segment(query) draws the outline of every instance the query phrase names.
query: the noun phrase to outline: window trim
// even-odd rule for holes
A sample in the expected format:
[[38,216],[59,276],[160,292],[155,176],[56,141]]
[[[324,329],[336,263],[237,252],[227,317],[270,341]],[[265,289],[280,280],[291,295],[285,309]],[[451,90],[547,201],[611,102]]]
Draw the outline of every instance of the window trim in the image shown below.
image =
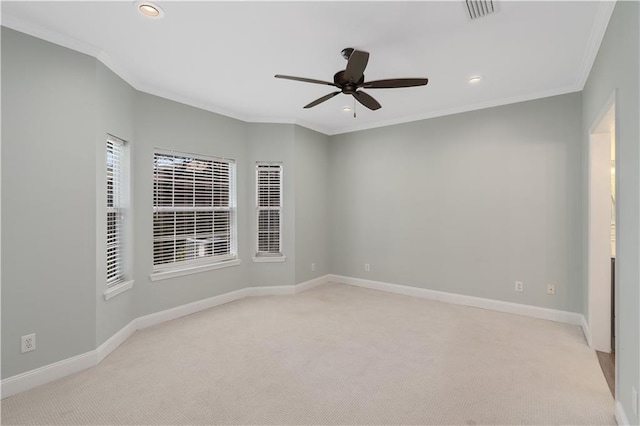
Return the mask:
[[[173,206],[169,207],[156,205],[155,186],[152,192],[152,215],[164,211],[183,211],[187,212],[208,211],[229,211],[230,215],[229,226],[230,237],[229,242],[229,254],[214,256],[209,256],[191,260],[158,264],[153,264],[155,252],[152,246],[152,272],[149,278],[154,281],[231,266],[235,266],[239,264],[237,245],[237,193],[236,189],[237,173],[237,165],[234,159],[164,149],[154,148],[153,155],[155,161],[156,155],[196,159],[212,163],[224,163],[230,165],[229,178],[229,206],[221,208],[210,206],[203,207],[193,206]],[[155,178],[156,169],[154,164],[153,173]],[[152,228],[156,219],[152,218]],[[152,238],[155,242],[155,236],[152,231]]]
[[279,256],[254,256],[252,260],[253,260],[254,263],[278,263],[285,262],[287,258],[284,254]]
[[219,269],[241,265],[241,260],[237,258],[235,259],[213,263],[205,264],[184,268],[154,272],[149,275],[150,281],[158,281],[188,275]]
[[110,299],[133,288],[134,282],[132,279],[127,281],[123,281],[109,287],[107,289],[104,293],[104,297],[105,301]]
[[[127,162],[125,158],[127,146],[127,141],[110,134],[107,134],[105,149],[106,198],[105,202],[106,224],[106,229],[105,252],[107,261],[105,282],[107,290],[111,289],[125,281],[127,273],[124,245],[126,244],[126,227],[125,218],[127,206],[126,198],[129,192],[124,190],[128,183]],[[108,187],[109,183],[108,170],[108,153],[110,144],[115,146],[119,146],[119,152],[118,159],[119,167],[117,175],[112,177],[114,195],[113,196],[113,207],[109,207],[108,202]],[[110,270],[108,262],[109,256],[108,252],[110,247],[109,240],[109,213],[116,213],[116,223],[117,231],[115,247],[116,251],[116,268],[114,277],[110,279]]]
[[[255,204],[256,208],[255,217],[256,229],[255,238],[256,236],[255,250],[253,258],[253,262],[260,263],[284,262],[286,259],[283,248],[283,216],[284,209],[283,200],[284,166],[282,161],[256,161],[255,172]],[[260,244],[259,221],[259,217],[261,210],[279,210],[279,250],[277,253],[269,252],[262,252],[259,250]],[[279,184],[280,200],[278,207],[261,207],[259,204],[259,191],[260,193],[259,172],[260,168],[267,166],[279,166]]]

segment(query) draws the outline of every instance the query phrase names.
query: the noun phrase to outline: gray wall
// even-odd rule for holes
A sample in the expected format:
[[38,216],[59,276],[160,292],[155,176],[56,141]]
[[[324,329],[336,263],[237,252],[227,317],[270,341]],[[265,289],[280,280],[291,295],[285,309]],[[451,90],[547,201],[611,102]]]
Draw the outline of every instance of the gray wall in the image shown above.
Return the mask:
[[[330,137],[293,125],[249,124],[135,91],[93,58],[2,28],[2,368],[4,378],[95,349],[133,318],[252,285],[278,285],[298,283],[332,272],[345,275],[578,312],[584,312],[586,203],[586,150],[588,128],[613,89],[618,88],[619,175],[620,399],[633,423],[629,388],[639,385],[639,288],[640,153],[638,147],[638,3],[619,2],[584,92],[384,128]],[[152,267],[152,155],[154,147],[233,158],[237,165],[239,266],[154,282],[149,279]],[[105,302],[100,229],[104,185],[99,170],[104,165],[103,140],[107,132],[131,141],[132,172],[133,290]],[[285,162],[285,261],[278,264],[255,264],[251,261],[255,244],[254,164],[258,159]],[[38,350],[20,355],[20,335],[36,332]],[[546,282],[557,284],[557,296],[545,295]],[[526,283],[523,294],[512,291],[515,279]],[[364,262],[372,265],[369,274],[363,271]]]
[[[296,251],[295,274],[295,283],[301,283],[331,273],[330,256],[330,225],[329,217],[331,209],[329,198],[327,181],[329,177],[329,137],[311,130],[296,126],[295,131],[295,162],[296,166],[295,175],[295,247]],[[314,272],[311,271],[311,263],[315,263],[316,268]]]
[[[96,343],[96,256],[96,208],[95,189],[96,63],[95,59],[7,29],[2,28],[2,302],[2,376],[7,377],[92,350]],[[36,351],[20,355],[20,335],[36,333]]]
[[[248,253],[246,259],[249,266],[249,277],[248,286],[265,286],[294,285],[296,249],[295,251],[295,202],[294,185],[296,169],[294,157],[294,125],[286,124],[269,124],[255,123],[246,125],[248,129],[247,166],[247,198],[246,202],[248,219],[247,226],[247,236],[245,243]],[[283,253],[286,257],[286,262],[266,263],[255,263],[251,260],[255,254],[257,241],[255,165],[257,161],[283,162]]]
[[[582,309],[581,262],[580,207],[580,152],[581,94],[571,94],[338,136],[331,138],[332,272],[336,274],[577,312]],[[546,283],[556,284],[556,296],[546,295]],[[524,281],[524,293],[514,292],[515,280]],[[364,263],[370,264],[371,272],[364,272]]]
[[[639,261],[640,257],[640,151],[639,147],[640,135],[638,120],[640,116],[639,95],[640,5],[636,2],[617,2],[595,62],[583,92],[583,149],[584,155],[582,173],[584,235],[583,268],[586,283],[587,248],[587,218],[589,130],[613,92],[617,89],[616,112],[616,177],[618,181],[617,206],[617,286],[618,296],[617,317],[619,324],[617,339],[618,347],[616,366],[619,370],[618,393],[616,397],[622,404],[631,424],[638,424],[640,420],[632,411],[631,386],[640,391],[640,283]],[[584,309],[586,314],[588,305],[585,298]]]
[[[247,240],[247,222],[249,213],[247,176],[250,166],[246,159],[246,124],[240,121],[143,93],[138,93],[135,100],[135,131],[132,145],[135,180],[133,185],[134,235],[135,304],[138,317],[245,287],[248,279],[247,273],[252,253],[247,245],[241,243]],[[153,174],[153,154],[154,148],[234,159],[236,163],[237,189],[238,256],[242,261],[241,265],[152,282],[149,277],[152,272],[153,229],[152,224]]]
[[[9,29],[2,28],[3,89],[2,224],[5,230],[2,240],[4,267],[2,271],[2,373],[5,378],[95,349],[136,317],[250,286],[296,284],[296,233],[300,231],[304,241],[315,240],[314,248],[300,250],[306,262],[313,258],[319,269],[307,278],[329,273],[326,214],[319,214],[321,208],[327,210],[324,180],[327,164],[328,137],[292,125],[250,124],[136,91],[95,59]],[[239,266],[221,269],[152,282],[152,156],[155,148],[236,159],[237,183]],[[105,302],[105,210],[105,141],[107,132],[128,141],[131,164],[131,199],[128,234],[129,277],[135,280],[134,288]],[[255,161],[282,161],[284,165],[284,251],[288,261],[281,263],[252,263],[255,247]],[[37,333],[37,350],[24,355],[19,352],[20,335]],[[304,188],[302,210],[296,211],[296,189]],[[45,205],[48,222],[40,224],[41,205]],[[302,170],[301,183],[296,187],[296,169]],[[306,217],[296,222],[296,213]],[[301,147],[296,155],[297,138]],[[306,161],[315,162],[307,169]]]
[[[96,192],[96,210],[97,226],[95,227],[96,237],[95,251],[96,255],[96,346],[100,345],[135,318],[135,310],[133,292],[126,292],[116,297],[106,301],[104,295],[106,288],[106,253],[104,249],[106,245],[106,226],[100,224],[106,224],[106,174],[99,172],[106,169],[106,137],[107,133],[111,134],[129,142],[129,154],[133,137],[134,97],[136,92],[133,88],[100,63],[96,63],[96,72],[97,104],[95,145],[96,161],[95,168]],[[132,251],[135,241],[130,234],[132,214],[130,205],[126,216],[128,227],[124,229],[125,239],[125,262],[128,274],[127,279],[132,278],[133,266],[129,263],[132,259]],[[129,172],[129,179],[133,181],[133,174]]]

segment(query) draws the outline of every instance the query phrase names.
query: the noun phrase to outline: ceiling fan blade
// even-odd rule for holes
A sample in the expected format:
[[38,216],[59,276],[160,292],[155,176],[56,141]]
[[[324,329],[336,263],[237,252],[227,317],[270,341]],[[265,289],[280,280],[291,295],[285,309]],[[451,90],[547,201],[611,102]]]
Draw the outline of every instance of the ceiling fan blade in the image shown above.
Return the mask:
[[314,107],[315,106],[332,98],[337,95],[341,93],[341,91],[337,91],[324,96],[304,106],[305,109]]
[[381,105],[372,97],[366,93],[362,91],[358,91],[353,93],[354,98],[364,106],[372,110],[376,110],[381,108]]
[[273,76],[276,78],[287,79],[297,81],[312,83],[326,85],[334,86],[337,87],[335,83],[312,79],[307,78],[299,77],[284,75],[278,75],[280,74]]
[[399,79],[390,79],[371,81],[359,85],[359,87],[368,88],[375,88],[373,89],[382,88],[398,88],[409,87],[422,86],[427,85],[429,79],[425,78],[401,78]]
[[351,81],[353,83],[358,83],[363,76],[366,67],[368,62],[369,57],[369,53],[362,51],[354,50],[351,54],[348,60],[347,66],[345,70],[344,76],[347,81]]

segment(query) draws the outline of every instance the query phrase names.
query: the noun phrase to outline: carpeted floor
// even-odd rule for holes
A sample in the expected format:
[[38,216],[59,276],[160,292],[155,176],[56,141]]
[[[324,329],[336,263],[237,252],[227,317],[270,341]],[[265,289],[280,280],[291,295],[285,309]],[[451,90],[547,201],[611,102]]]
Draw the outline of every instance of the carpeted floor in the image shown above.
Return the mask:
[[614,404],[594,351],[587,348],[580,327],[408,297],[338,284],[328,284],[297,295],[248,298],[137,332],[96,367],[2,400],[2,424],[462,424],[614,424]]
[[596,351],[597,356],[600,366],[612,395],[615,397],[615,353],[612,351],[611,353],[607,353]]

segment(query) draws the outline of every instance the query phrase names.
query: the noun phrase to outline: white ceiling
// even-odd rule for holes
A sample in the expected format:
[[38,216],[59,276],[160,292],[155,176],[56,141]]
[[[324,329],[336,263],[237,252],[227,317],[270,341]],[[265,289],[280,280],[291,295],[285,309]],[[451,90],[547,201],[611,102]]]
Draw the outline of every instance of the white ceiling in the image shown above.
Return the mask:
[[[246,121],[296,123],[330,135],[582,90],[614,6],[610,1],[495,1],[496,13],[473,21],[469,18],[464,1],[316,2],[220,2],[158,1],[166,15],[161,19],[149,19],[138,13],[133,1],[101,1],[46,2],[2,1],[2,19],[4,25],[95,56],[137,89]],[[353,106],[353,97],[341,95],[306,111],[303,106],[335,88],[273,78],[276,73],[332,81],[333,74],[347,65],[340,53],[345,46],[371,52],[365,80],[408,77],[427,77],[430,81],[426,87],[394,89],[371,89],[367,91],[383,105],[377,112],[357,106],[357,118],[341,110],[344,105]],[[479,85],[470,85],[467,78],[479,74],[485,78]]]

